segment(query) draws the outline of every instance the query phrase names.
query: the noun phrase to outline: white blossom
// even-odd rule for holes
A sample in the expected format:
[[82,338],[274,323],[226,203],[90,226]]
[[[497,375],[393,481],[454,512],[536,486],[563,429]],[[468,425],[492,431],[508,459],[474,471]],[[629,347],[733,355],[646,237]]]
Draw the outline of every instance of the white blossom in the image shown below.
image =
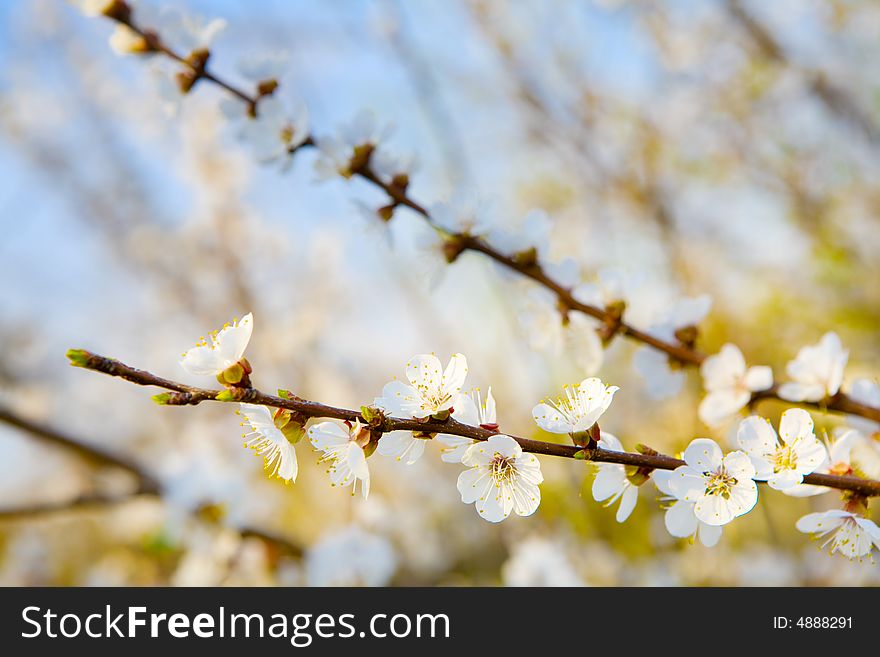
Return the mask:
[[860,515],[843,510],[834,509],[829,511],[808,514],[800,518],[795,525],[800,532],[812,534],[817,538],[832,534],[821,547],[831,544],[830,553],[838,552],[850,559],[860,559],[871,554],[874,547],[880,548],[880,529],[874,522]]
[[572,290],[572,296],[579,302],[599,308],[604,308],[622,303],[627,303],[630,297],[642,283],[642,277],[614,268],[603,268],[597,274],[594,282],[581,283]]
[[242,359],[247,346],[250,340],[253,328],[253,319],[252,314],[248,313],[240,321],[236,320],[231,324],[226,324],[219,332],[214,332],[209,335],[210,342],[204,337],[198,344],[183,354],[180,364],[188,373],[195,375],[218,375],[234,365]]
[[549,403],[541,402],[533,408],[532,414],[535,421],[542,429],[551,433],[569,434],[582,432],[591,428],[608,408],[618,387],[605,385],[599,378],[585,378],[581,383],[565,387],[565,396]]
[[712,547],[718,543],[722,534],[723,526],[708,524],[700,520],[695,513],[696,502],[678,498],[669,484],[674,472],[666,470],[655,470],[651,477],[658,489],[666,496],[660,500],[668,505],[664,518],[664,523],[667,530],[672,536],[679,538],[691,538],[696,536],[705,547]]
[[752,393],[769,389],[773,384],[772,370],[765,366],[746,367],[745,359],[737,346],[732,344],[725,344],[718,353],[707,358],[702,364],[700,368],[707,394],[699,406],[699,417],[708,426],[719,426],[749,403]]
[[[225,20],[218,18],[208,19],[199,15],[185,12],[176,7],[166,7],[159,12],[157,25],[147,25],[157,30],[163,42],[182,53],[186,54],[199,49],[206,49],[210,47],[214,40],[225,28],[227,24]],[[137,13],[140,21],[142,12],[138,8]]]
[[429,209],[429,213],[434,224],[446,231],[455,234],[460,233],[479,236],[485,233],[491,224],[490,216],[491,208],[489,204],[471,191],[458,191],[446,202],[433,204]]
[[302,102],[295,103],[293,111],[288,111],[280,98],[273,94],[259,100],[255,117],[251,115],[245,102],[237,98],[228,99],[221,104],[221,109],[230,121],[239,126],[239,138],[250,146],[258,162],[271,162],[281,159],[289,165],[291,153],[309,137],[309,119],[307,107]]
[[[596,463],[597,472],[592,485],[592,496],[599,503],[607,500],[605,507],[614,504],[619,498],[620,502],[616,516],[617,522],[622,523],[629,517],[636,505],[638,497],[638,486],[633,484],[627,475],[626,466],[612,463]],[[624,451],[619,439],[609,433],[602,431],[598,446],[604,449],[620,452]]]
[[68,3],[72,5],[86,16],[99,16],[103,14],[115,4],[115,0],[68,0]]
[[368,498],[370,486],[370,475],[363,446],[359,443],[362,438],[362,426],[358,421],[353,425],[344,425],[334,421],[325,421],[312,425],[308,430],[308,435],[313,446],[324,454],[321,460],[329,463],[328,472],[333,486],[353,486],[352,495],[356,494],[357,482],[361,481],[361,492],[364,499]]
[[500,522],[509,516],[512,511],[521,516],[528,516],[536,511],[540,503],[540,492],[539,485],[543,480],[539,460],[532,454],[523,452],[519,444],[508,436],[499,434],[491,437],[486,441],[469,446],[462,459],[462,463],[470,467],[459,475],[457,486],[465,505],[473,503],[481,517],[490,522]]
[[244,403],[240,405],[240,413],[245,420],[242,424],[251,430],[242,436],[246,438],[245,446],[251,448],[259,455],[264,457],[265,468],[271,476],[276,476],[288,482],[295,481],[298,471],[298,465],[294,446],[276,425],[271,410],[265,406]]
[[534,209],[529,212],[519,221],[512,224],[502,223],[499,217],[493,221],[487,237],[490,244],[501,252],[509,255],[513,255],[533,249],[538,258],[544,257],[549,249],[549,235],[551,222],[547,214],[542,210]]
[[848,351],[843,348],[840,340],[836,333],[830,332],[824,335],[818,344],[802,347],[795,358],[786,365],[787,374],[793,380],[780,385],[779,396],[787,401],[805,401],[816,402],[835,395],[839,390],[842,382],[844,369],[848,359]]
[[379,128],[374,112],[363,110],[356,115],[352,121],[339,127],[336,135],[317,139],[316,144],[320,153],[315,165],[315,169],[319,180],[324,180],[340,176],[347,178],[352,175],[352,165],[354,161],[366,147],[376,148],[390,135],[390,127]]
[[418,354],[408,361],[405,372],[408,383],[398,380],[394,380],[385,385],[381,397],[377,397],[374,402],[375,406],[392,415],[419,419],[439,415],[449,411],[461,392],[468,372],[467,361],[464,355],[457,353],[452,355],[445,371],[435,354]]
[[749,456],[755,468],[755,479],[762,481],[766,481],[770,487],[784,492],[803,482],[804,475],[810,474],[827,461],[828,455],[826,447],[815,437],[813,421],[809,413],[801,409],[789,409],[781,416],[778,436],[767,419],[757,416],[751,416],[743,420],[740,424],[737,435],[738,444]]
[[[858,450],[859,446],[864,443],[865,437],[855,430],[851,429],[844,429],[827,447],[827,458],[820,466],[815,469],[814,473],[841,475],[850,475],[854,473],[853,458],[853,452]],[[833,489],[822,486],[801,483],[786,489],[785,493],[790,496],[797,497],[810,497],[828,492]]]
[[684,452],[684,460],[686,464],[675,469],[668,485],[677,499],[695,503],[694,512],[697,519],[709,525],[719,526],[729,523],[735,518],[749,512],[756,504],[758,495],[757,486],[753,480],[755,469],[747,454],[740,451],[734,451],[724,455],[718,444],[709,439],[694,439]]
[[[484,402],[479,389],[472,391],[470,395],[461,394],[455,404],[452,416],[457,421],[470,426],[478,426],[492,430],[498,430],[496,403],[489,386]],[[445,446],[442,449],[441,458],[444,462],[453,463],[460,463],[468,447],[476,442],[466,437],[448,434],[438,434],[435,439]]]

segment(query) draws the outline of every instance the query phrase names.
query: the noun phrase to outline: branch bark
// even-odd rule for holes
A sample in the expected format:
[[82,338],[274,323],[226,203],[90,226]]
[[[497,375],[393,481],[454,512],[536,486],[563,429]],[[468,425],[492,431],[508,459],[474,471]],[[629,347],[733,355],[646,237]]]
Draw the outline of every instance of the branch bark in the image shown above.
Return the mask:
[[[205,389],[179,383],[127,365],[119,361],[82,350],[74,350],[68,354],[73,365],[123,379],[141,386],[156,387],[172,391],[157,402],[168,405],[196,405],[205,401],[240,402],[290,410],[305,418],[329,418],[352,422],[359,421],[382,433],[394,431],[412,431],[421,434],[450,434],[483,442],[499,432],[461,423],[454,419],[421,421],[410,418],[383,417],[379,423],[369,423],[359,411],[331,406],[295,397],[281,397],[268,394],[254,388]],[[655,469],[672,470],[686,463],[682,460],[662,454],[646,454],[611,451],[597,447],[584,449],[576,446],[534,440],[504,432],[527,452],[599,463],[613,463],[651,470]],[[850,476],[811,474],[804,477],[804,483],[851,491],[867,497],[880,496],[880,481]]]
[[[383,180],[371,170],[368,158],[364,165],[352,173],[379,188],[397,205],[406,207],[420,215],[433,227],[455,241],[463,250],[481,253],[502,266],[536,282],[555,294],[560,308],[563,312],[576,311],[597,319],[607,327],[614,327],[607,337],[619,334],[663,352],[671,359],[687,366],[699,366],[707,356],[690,345],[672,341],[666,341],[627,323],[613,313],[602,308],[579,302],[572,296],[572,290],[550,277],[538,261],[525,263],[492,247],[485,239],[465,233],[452,233],[437,226],[426,207],[409,196],[406,190]],[[206,67],[206,60],[196,63],[176,52],[163,42],[160,35],[138,26],[129,12],[108,16],[112,20],[124,24],[147,41],[155,52],[163,54],[190,70],[195,77],[193,84],[205,79],[248,104],[251,112],[256,116],[261,96],[249,93],[217,76]],[[840,392],[834,396],[817,402],[796,402],[800,405],[824,411],[831,411],[858,415],[880,423],[880,408],[870,407]],[[754,395],[750,403],[772,398],[789,403],[778,396],[775,388]],[[741,10],[737,13],[738,2],[730,0],[731,11],[741,19],[747,15]],[[309,137],[296,149],[315,146],[313,138]]]

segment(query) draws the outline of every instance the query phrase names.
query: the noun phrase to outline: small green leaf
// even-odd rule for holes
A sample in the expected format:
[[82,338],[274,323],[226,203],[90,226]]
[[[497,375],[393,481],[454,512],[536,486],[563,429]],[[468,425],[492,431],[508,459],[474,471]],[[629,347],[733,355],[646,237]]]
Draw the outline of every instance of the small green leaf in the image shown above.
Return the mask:
[[152,396],[152,400],[157,404],[162,405],[167,405],[171,399],[172,393],[168,392],[157,394]]
[[71,365],[78,367],[86,367],[89,360],[92,354],[86,350],[78,349],[70,349],[66,352],[66,356],[69,360]]
[[227,389],[219,392],[215,398],[217,401],[226,402],[230,402],[235,401],[235,396],[233,391]]

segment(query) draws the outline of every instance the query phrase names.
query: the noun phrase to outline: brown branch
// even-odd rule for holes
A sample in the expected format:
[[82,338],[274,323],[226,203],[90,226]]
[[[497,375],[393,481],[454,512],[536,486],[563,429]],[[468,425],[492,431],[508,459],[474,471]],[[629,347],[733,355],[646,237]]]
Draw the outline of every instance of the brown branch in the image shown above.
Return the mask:
[[[465,251],[479,252],[501,265],[534,281],[555,294],[561,311],[577,311],[597,319],[606,326],[613,327],[613,333],[618,333],[665,353],[672,360],[688,366],[699,366],[707,356],[689,344],[664,340],[624,322],[618,315],[605,309],[579,302],[572,295],[572,290],[561,284],[546,273],[537,258],[521,261],[512,255],[500,252],[480,237],[464,233],[448,232],[434,223],[426,207],[411,198],[405,188],[384,181],[371,170],[368,157],[365,162],[352,173],[380,188],[395,205],[407,207],[422,216],[431,226],[445,234],[446,238],[455,244],[457,255]],[[221,79],[207,69],[206,58],[183,57],[168,47],[155,32],[139,28],[133,21],[130,11],[124,11],[107,17],[127,26],[146,40],[153,50],[167,56],[188,68],[195,77],[194,83],[201,79],[207,80],[247,103],[252,113],[257,114],[260,95],[251,94]],[[880,422],[880,409],[863,404],[840,392],[833,397],[817,402],[797,402],[802,406],[857,415]],[[753,403],[765,398],[779,398],[774,388],[753,399]],[[292,151],[314,146],[315,142],[311,137]],[[738,6],[735,0],[731,0],[732,7]]]
[[[329,418],[367,424],[376,432],[407,431],[417,432],[421,435],[448,434],[484,441],[498,433],[481,427],[460,423],[450,416],[445,420],[422,420],[385,416],[371,423],[359,411],[340,408],[302,399],[294,396],[282,397],[267,394],[253,388],[228,388],[221,390],[211,390],[181,384],[124,364],[119,361],[81,350],[72,350],[67,354],[73,365],[121,378],[138,385],[162,388],[173,392],[154,397],[158,402],[167,405],[196,405],[204,401],[242,402],[289,410],[304,418]],[[655,469],[672,470],[685,464],[681,459],[654,453],[647,454],[610,451],[598,447],[588,448],[534,440],[505,433],[519,444],[525,452],[603,463],[613,463],[651,470]],[[850,476],[812,474],[804,477],[804,483],[852,491],[868,497],[880,495],[880,481]]]
[[[120,468],[134,475],[139,483],[137,489],[129,494],[115,495],[92,493],[82,495],[70,500],[32,504],[13,507],[0,507],[0,520],[19,520],[65,512],[115,506],[146,496],[162,499],[162,491],[159,482],[147,471],[136,462],[88,444],[81,440],[44,425],[27,420],[0,406],[0,422],[18,429],[34,438],[72,451],[85,461],[99,465]],[[239,532],[242,536],[259,538],[285,554],[299,556],[303,553],[302,547],[288,539],[263,529],[247,526],[232,529]]]
[[80,457],[89,462],[98,465],[119,468],[135,476],[138,482],[138,494],[156,494],[159,490],[159,485],[156,479],[138,464],[124,456],[114,454],[94,445],[90,445],[78,439],[54,429],[19,416],[8,409],[0,406],[0,422],[16,428],[41,440],[64,448],[75,453]]

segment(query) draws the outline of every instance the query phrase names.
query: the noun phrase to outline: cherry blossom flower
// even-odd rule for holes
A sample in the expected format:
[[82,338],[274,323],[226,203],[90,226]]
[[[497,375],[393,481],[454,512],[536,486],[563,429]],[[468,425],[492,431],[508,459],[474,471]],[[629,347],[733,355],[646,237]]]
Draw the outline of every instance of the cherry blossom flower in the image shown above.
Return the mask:
[[277,425],[272,412],[265,406],[243,403],[240,406],[240,413],[245,420],[242,424],[250,429],[250,433],[243,434],[246,439],[245,446],[251,448],[258,454],[264,457],[265,469],[269,472],[269,476],[276,476],[288,482],[295,481],[298,471],[298,465],[294,446],[287,437]]
[[708,393],[699,406],[699,417],[708,426],[719,426],[747,405],[751,398],[753,392],[769,389],[773,384],[772,370],[765,366],[746,367],[745,359],[737,346],[732,344],[725,344],[717,354],[707,358],[700,367],[705,389]]
[[586,378],[581,383],[565,387],[565,396],[549,403],[541,402],[533,408],[532,414],[535,421],[542,429],[551,433],[572,434],[586,431],[592,427],[609,407],[615,393],[619,388],[615,386],[606,386],[599,378]]
[[813,534],[816,539],[832,534],[821,547],[831,544],[830,553],[838,552],[850,559],[860,559],[871,554],[874,547],[880,548],[880,528],[872,521],[860,515],[843,510],[832,509],[824,512],[810,513],[800,518],[796,523],[796,527],[800,532]]
[[456,353],[451,358],[444,371],[437,356],[430,354],[415,355],[406,365],[406,375],[408,383],[397,380],[392,381],[384,386],[382,396],[375,399],[374,405],[389,414],[420,419],[430,417],[445,419],[450,412],[464,385],[468,370],[467,361],[464,355]]
[[709,525],[718,526],[726,524],[750,511],[756,504],[758,495],[757,486],[753,480],[755,468],[747,454],[738,450],[724,455],[720,447],[712,439],[694,439],[685,450],[684,459],[686,464],[675,469],[669,481],[669,487],[677,499],[694,503],[694,514],[697,519]]
[[815,437],[813,421],[809,413],[801,409],[789,409],[781,416],[778,436],[767,419],[757,416],[751,416],[743,420],[740,424],[737,435],[738,444],[749,456],[755,468],[755,479],[767,482],[770,487],[784,492],[796,485],[802,483],[804,475],[810,474],[823,464],[828,458],[827,448]]
[[491,224],[490,216],[491,206],[472,192],[459,191],[452,196],[448,202],[434,204],[429,208],[429,213],[434,224],[446,231],[455,234],[459,233],[479,236],[486,232]]
[[597,273],[595,281],[586,283],[581,283],[572,290],[573,297],[579,302],[599,308],[605,308],[628,302],[631,295],[642,283],[642,277],[614,268],[604,268]]
[[221,109],[228,119],[239,126],[239,138],[250,146],[257,161],[265,163],[282,159],[287,166],[291,161],[289,155],[309,137],[309,119],[307,107],[302,103],[296,103],[292,111],[288,111],[280,98],[273,94],[259,99],[255,116],[250,114],[246,103],[238,98],[228,99],[221,104]]
[[184,353],[180,363],[184,370],[193,375],[218,375],[235,366],[242,360],[253,330],[253,315],[249,313],[239,321],[224,325],[222,329],[209,335],[210,342],[203,337],[199,344]]
[[[817,473],[843,475],[851,475],[854,471],[852,463],[852,453],[865,439],[858,431],[851,429],[845,429],[827,448],[828,456],[824,462],[812,472]],[[786,495],[796,497],[809,497],[828,492],[832,489],[827,487],[800,483],[785,490]]]
[[667,530],[672,536],[679,538],[690,538],[697,537],[705,547],[712,547],[718,543],[722,534],[722,526],[708,524],[700,520],[695,513],[696,502],[678,498],[669,484],[674,472],[666,470],[655,470],[651,477],[657,487],[665,496],[660,500],[668,504],[664,518],[664,523]]
[[459,475],[457,486],[465,505],[474,503],[479,515],[489,522],[500,522],[509,516],[512,511],[521,516],[528,516],[536,511],[540,503],[540,492],[539,485],[543,480],[539,460],[532,454],[523,452],[519,444],[508,436],[500,434],[490,437],[487,441],[469,446],[462,459],[462,463],[470,468]]
[[353,486],[352,495],[356,494],[357,482],[361,482],[362,498],[367,499],[370,487],[370,476],[364,449],[365,433],[368,433],[358,421],[352,425],[339,423],[334,421],[324,421],[312,425],[308,430],[310,441],[315,448],[325,454],[321,460],[329,463],[328,473],[330,477],[332,486]]
[[[607,500],[604,506],[610,506],[620,498],[620,503],[616,516],[617,522],[622,523],[629,517],[636,505],[638,497],[638,486],[633,483],[627,475],[626,465],[611,463],[596,463],[597,472],[592,487],[592,494],[595,501],[600,502]],[[598,446],[604,449],[620,452],[624,451],[619,439],[609,433],[602,431]]]
[[549,235],[551,222],[547,214],[543,210],[535,209],[529,212],[519,221],[512,225],[503,223],[497,218],[493,222],[487,237],[488,241],[497,249],[503,253],[510,255],[514,255],[534,249],[535,257],[539,259],[545,256],[549,248]]
[[787,401],[805,401],[816,402],[835,395],[839,390],[842,382],[844,369],[848,359],[848,351],[843,348],[840,340],[836,333],[830,332],[824,335],[818,344],[804,347],[800,349],[795,359],[788,363],[786,369],[788,376],[793,380],[780,385],[779,396]]
[[[445,371],[441,369],[440,361],[432,354],[421,354],[408,361],[406,372],[409,384],[396,380],[384,385],[382,396],[375,399],[374,405],[389,414],[406,417],[421,418],[433,417],[443,419],[453,411],[461,392],[467,373],[467,362],[462,354],[453,354]],[[410,465],[417,461],[425,451],[425,436],[402,432],[393,432],[382,435],[378,448],[380,454],[394,457]]]
[[188,54],[196,50],[209,48],[218,35],[226,28],[227,24],[225,20],[220,18],[209,19],[199,15],[182,11],[176,7],[165,7],[159,12],[157,24],[153,25],[144,22],[141,10],[138,10],[138,19],[146,26],[156,29],[164,42],[183,54]]
[[326,137],[315,140],[320,154],[314,166],[319,180],[325,180],[339,176],[350,178],[358,167],[366,163],[369,156],[390,134],[390,127],[379,128],[375,116],[371,111],[363,110],[357,114],[350,123],[340,126],[336,136]]
[[[497,430],[498,424],[495,399],[489,386],[485,401],[483,401],[479,389],[472,391],[470,395],[460,395],[455,404],[455,409],[452,415],[455,420],[471,426],[478,426],[488,429]],[[436,440],[445,446],[442,449],[441,458],[445,463],[460,463],[468,447],[472,446],[476,441],[466,437],[448,434],[437,434]]]
[[[670,367],[669,357],[664,353],[649,346],[645,346],[638,349],[634,355],[633,364],[635,369],[644,379],[648,396],[654,399],[664,399],[677,395],[681,390],[687,375],[679,368]],[[662,312],[648,330],[653,336],[672,343],[677,340],[676,333],[681,330],[699,324],[705,317],[711,308],[712,300],[707,294],[696,297],[681,299]]]

